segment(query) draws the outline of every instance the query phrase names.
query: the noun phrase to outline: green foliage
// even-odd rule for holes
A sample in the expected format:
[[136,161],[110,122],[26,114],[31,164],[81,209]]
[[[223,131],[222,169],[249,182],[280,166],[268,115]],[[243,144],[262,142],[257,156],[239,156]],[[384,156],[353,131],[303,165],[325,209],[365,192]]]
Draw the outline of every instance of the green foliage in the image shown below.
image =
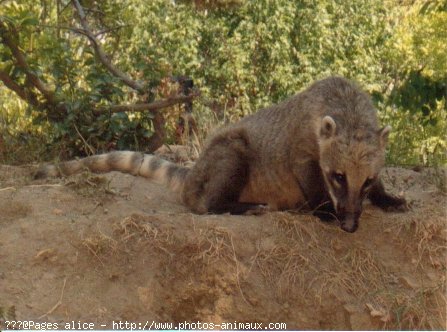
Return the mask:
[[133,1],[132,10],[142,14],[133,35],[134,58],[139,65],[145,61],[152,65],[147,74],[156,72],[158,68],[163,68],[170,72],[189,75],[193,77],[206,97],[214,101],[232,117],[245,115],[297,92],[315,79],[335,73],[357,79],[371,89],[380,88],[383,84],[380,61],[383,51],[383,43],[390,34],[385,7],[381,1],[352,1],[348,3],[341,1],[294,2],[288,1],[248,1],[235,8],[210,11],[201,11],[184,4],[175,5],[171,2],[159,0],[149,4]]
[[[86,9],[92,29],[97,32],[103,48],[116,66],[134,78],[147,83],[147,102],[162,96],[158,87],[163,79],[172,75],[185,75],[192,78],[203,95],[194,103],[200,118],[236,119],[297,92],[316,79],[334,74],[346,76],[361,83],[373,96],[383,120],[393,126],[388,162],[396,164],[445,164],[446,95],[447,63],[445,28],[447,21],[445,2],[439,0],[398,3],[390,0],[354,1],[333,0],[301,1],[280,0],[238,1],[205,1],[131,0],[124,2],[94,0],[82,3]],[[52,116],[59,110],[31,110],[22,102],[11,100],[0,106],[7,123],[12,124],[12,108],[21,118],[32,118],[35,127],[44,128],[51,149],[56,141],[64,144],[67,156],[88,153],[89,149],[106,150],[112,148],[145,150],[145,144],[152,133],[151,114],[96,114],[93,107],[100,105],[133,103],[143,98],[107,71],[95,56],[87,38],[71,29],[80,26],[73,8],[68,0],[46,3],[25,0],[5,2],[0,15],[18,29],[21,49],[26,53],[28,62],[38,76],[56,91],[57,98],[67,103],[68,109],[63,117]],[[26,82],[25,76],[12,60],[10,51],[0,43],[0,67],[22,84]],[[16,127],[24,127],[22,120],[16,122]]]
[[[447,42],[446,28],[447,24],[447,2],[439,0],[432,1],[417,1],[411,5],[400,7],[398,13],[401,17],[392,37],[387,42],[388,51],[386,57],[389,66],[388,71],[395,78],[388,84],[392,87],[386,97],[387,110],[383,117],[395,127],[395,132],[392,136],[391,150],[389,156],[389,162],[396,164],[419,164],[435,166],[440,165],[446,165],[446,157],[447,145],[446,141],[447,125],[447,54],[444,49]],[[395,109],[390,112],[391,107]]]
[[[150,115],[129,116],[128,114],[96,114],[93,110],[94,106],[110,104],[119,104],[131,100],[129,90],[103,67],[96,58],[86,38],[74,32],[71,27],[80,26],[76,21],[74,12],[69,2],[58,1],[60,7],[65,7],[64,11],[58,13],[55,3],[37,4],[33,1],[9,1],[2,9],[1,17],[7,22],[11,28],[16,30],[20,48],[26,55],[26,59],[31,70],[35,74],[54,91],[57,99],[66,105],[66,113],[50,104],[44,109],[34,110],[34,114],[23,109],[19,111],[24,117],[32,117],[33,123],[47,131],[49,149],[57,142],[63,158],[90,153],[94,150],[104,150],[112,148],[141,148],[136,142],[144,143],[152,132]],[[102,12],[94,28],[100,30],[124,24],[117,18],[123,8],[113,3],[92,3],[93,13]],[[20,85],[27,86],[27,79],[25,73],[11,58],[11,51],[0,42],[0,68],[9,74]],[[113,54],[119,46],[116,42],[120,34],[104,36],[104,48],[109,54]],[[9,113],[4,108],[3,117],[7,117]]]
[[445,52],[445,47],[447,39],[446,35],[447,13],[447,3],[443,0],[437,0],[433,1],[416,1],[413,5],[402,8],[402,12],[405,13],[403,18],[397,27],[394,35],[391,41],[392,45],[393,54],[390,54],[390,58],[401,72],[416,70],[420,71],[423,76],[432,77],[436,80],[444,79],[447,71],[447,52]]
[[447,116],[445,99],[437,102],[435,106],[429,110],[428,116],[418,112],[414,113],[409,110],[394,108],[390,106],[384,107],[383,118],[387,123],[392,123],[397,129],[393,130],[390,137],[393,142],[390,147],[388,158],[388,162],[392,164],[417,165],[437,166],[442,165],[446,165],[447,161],[446,157],[447,145],[446,139],[447,127]]

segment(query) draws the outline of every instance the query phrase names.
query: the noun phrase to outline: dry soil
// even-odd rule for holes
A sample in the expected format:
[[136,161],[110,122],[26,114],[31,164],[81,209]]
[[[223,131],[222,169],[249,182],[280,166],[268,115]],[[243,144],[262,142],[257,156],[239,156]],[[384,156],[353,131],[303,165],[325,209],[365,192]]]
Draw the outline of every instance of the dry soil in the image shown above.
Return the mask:
[[[103,175],[85,173],[64,179],[34,181],[31,176],[35,166],[23,167],[0,166],[0,324],[6,325],[6,321],[26,321],[56,323],[60,329],[68,322],[93,323],[96,329],[113,328],[112,322],[131,322],[144,324],[198,322],[210,324],[235,323],[263,323],[253,327],[274,329],[268,323],[285,323],[288,329],[446,329],[446,198],[435,185],[439,176],[428,168],[418,172],[400,168],[388,168],[382,173],[388,188],[396,194],[404,194],[412,209],[405,213],[386,213],[367,203],[358,232],[351,234],[344,232],[334,223],[323,223],[311,215],[288,212],[268,213],[262,216],[194,215],[179,203],[177,197],[161,186],[144,179],[115,172]],[[214,329],[243,326],[215,325]]]

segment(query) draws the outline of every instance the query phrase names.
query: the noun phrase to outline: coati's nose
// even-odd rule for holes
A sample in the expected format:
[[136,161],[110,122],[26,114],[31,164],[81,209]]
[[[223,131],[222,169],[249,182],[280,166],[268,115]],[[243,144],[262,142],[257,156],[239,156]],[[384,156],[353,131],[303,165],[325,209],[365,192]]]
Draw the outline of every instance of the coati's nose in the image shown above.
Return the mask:
[[350,233],[354,233],[357,229],[358,227],[358,223],[357,221],[349,220],[343,220],[345,221],[341,221],[340,227],[345,231]]
[[343,217],[340,222],[340,226],[344,231],[352,233],[356,231],[358,227],[358,223],[361,213],[362,212],[359,212],[355,213],[345,213]]

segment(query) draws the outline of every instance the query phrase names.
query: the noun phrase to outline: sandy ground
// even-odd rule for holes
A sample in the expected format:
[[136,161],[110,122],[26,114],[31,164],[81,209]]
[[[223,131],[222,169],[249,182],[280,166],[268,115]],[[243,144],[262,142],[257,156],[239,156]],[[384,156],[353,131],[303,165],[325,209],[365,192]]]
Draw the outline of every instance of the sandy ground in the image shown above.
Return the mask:
[[[32,167],[0,166],[0,324],[0,328],[24,328],[18,324],[6,326],[7,321],[32,321],[36,324],[55,323],[62,329],[68,321],[76,324],[93,323],[94,329],[119,328],[113,322],[142,323],[136,327],[170,327],[153,323],[170,323],[199,322],[203,324],[252,323],[251,328],[326,329],[446,329],[446,198],[433,183],[436,178],[430,170],[385,169],[383,176],[392,192],[404,194],[411,203],[411,211],[404,213],[386,213],[367,204],[358,231],[352,234],[341,231],[335,224],[322,222],[309,215],[286,212],[269,213],[263,216],[193,215],[177,201],[177,197],[162,187],[147,180],[115,172],[104,175],[81,174],[64,179],[37,181],[31,179]],[[242,326],[214,325],[215,329]],[[268,323],[287,323],[282,326]]]

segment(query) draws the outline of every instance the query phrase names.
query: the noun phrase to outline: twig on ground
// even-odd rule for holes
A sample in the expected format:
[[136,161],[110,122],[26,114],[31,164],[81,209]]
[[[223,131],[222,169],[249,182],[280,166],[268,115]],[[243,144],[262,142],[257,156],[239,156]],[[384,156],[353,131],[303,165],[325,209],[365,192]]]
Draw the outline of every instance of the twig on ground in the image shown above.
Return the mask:
[[16,188],[14,187],[4,187],[6,188],[2,188],[1,187],[0,192],[3,191],[12,190],[16,190]]
[[60,297],[58,301],[50,310],[39,317],[38,318],[38,319],[42,319],[44,317],[49,315],[55,311],[62,303],[62,301],[66,284],[67,278],[67,276],[64,280],[64,281]]

